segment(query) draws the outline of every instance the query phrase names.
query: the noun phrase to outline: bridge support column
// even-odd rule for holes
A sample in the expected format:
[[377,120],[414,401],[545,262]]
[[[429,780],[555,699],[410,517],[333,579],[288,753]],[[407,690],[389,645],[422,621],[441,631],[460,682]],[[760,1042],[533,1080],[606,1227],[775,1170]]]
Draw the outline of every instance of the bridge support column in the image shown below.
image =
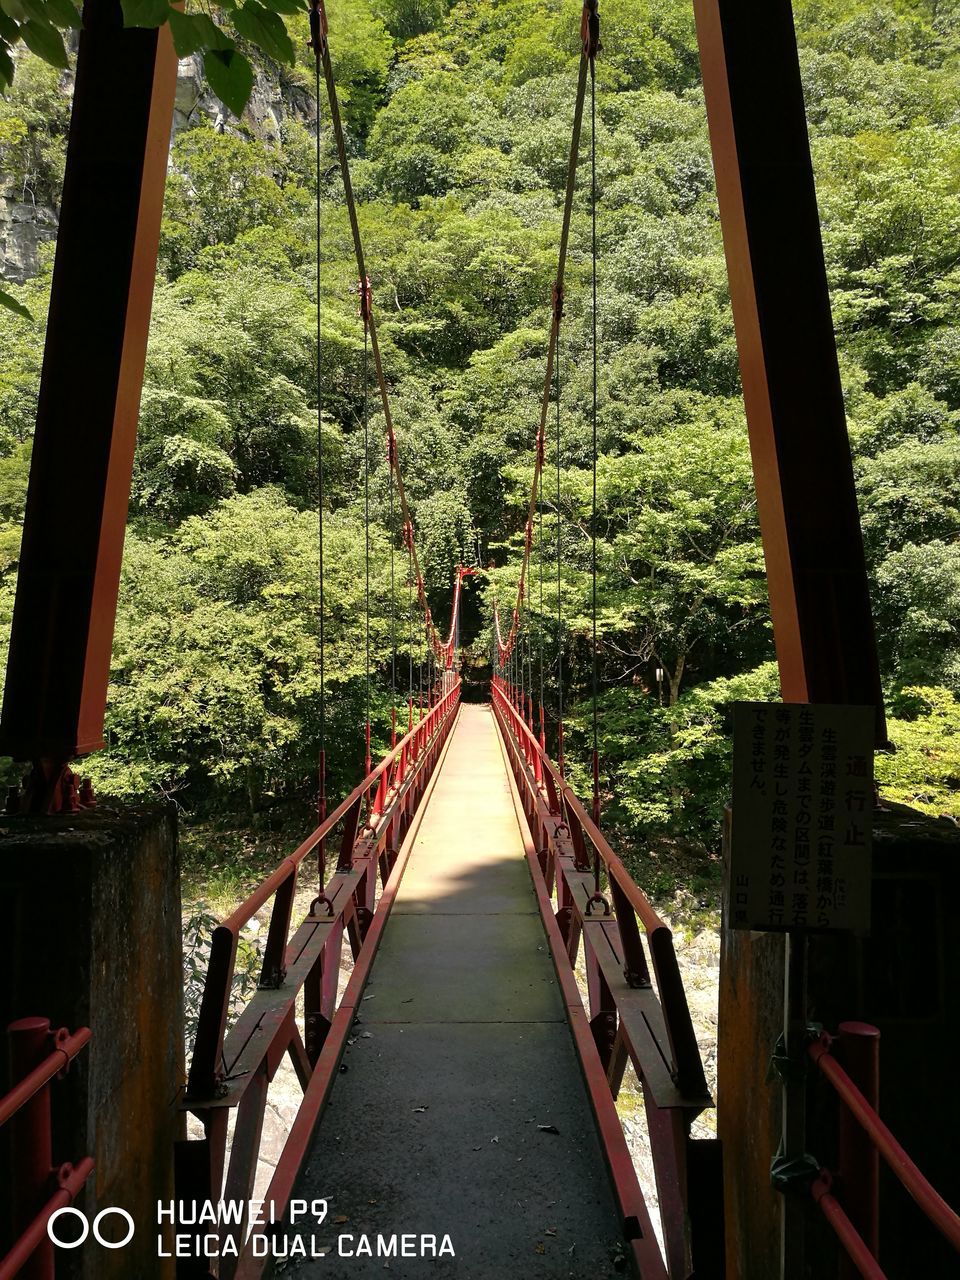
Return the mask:
[[56,254],[0,732],[0,751],[19,760],[43,761],[45,774],[54,780],[68,759],[100,748],[115,615],[153,290],[178,63],[168,29],[124,29],[120,0],[86,0],[79,50]]
[[791,0],[694,0],[712,151],[783,697],[786,701],[854,704],[876,706],[878,745],[885,740],[883,704],[860,525],[830,305],[793,20]]
[[[174,808],[145,806],[14,821],[0,836],[0,895],[7,948],[4,982],[0,986],[0,1035],[11,1021],[30,1016],[49,1017],[53,1028],[90,1026],[93,1039],[53,1094],[53,1151],[55,1163],[91,1155],[96,1167],[77,1204],[90,1218],[106,1207],[124,1208],[134,1219],[136,1234],[125,1248],[109,1251],[91,1240],[75,1252],[57,1251],[57,1276],[78,1280],[128,1280],[132,1276],[162,1280],[173,1275],[172,1264],[158,1257],[157,1201],[173,1199],[173,1150],[180,1123],[178,1103],[183,1080],[183,1022],[180,897]],[[7,1251],[10,1206],[4,1202],[11,1182],[0,1177],[0,1257]],[[111,1216],[103,1225],[108,1238],[122,1236],[120,1219]],[[5,1050],[0,1052],[0,1095],[7,1089]],[[75,1223],[66,1222],[63,1237],[75,1238]]]
[[[880,1115],[947,1203],[960,1206],[960,1167],[946,1134],[960,1132],[960,1105],[955,1082],[960,1033],[950,994],[960,986],[960,954],[950,941],[960,932],[960,908],[953,890],[960,851],[960,830],[953,824],[891,803],[874,814],[872,936],[862,939],[846,933],[809,936],[809,1019],[835,1034],[842,1020],[866,1021],[880,1029]],[[769,1184],[769,1163],[780,1139],[780,1082],[767,1080],[769,1060],[782,1027],[783,945],[778,934],[722,930],[718,1056],[718,1129],[724,1152],[728,1280],[767,1280],[779,1274],[779,1197]],[[957,1257],[883,1165],[880,1180],[880,1262],[887,1274],[949,1275]],[[837,1111],[831,1091],[812,1069],[808,1074],[808,1151],[827,1167],[837,1169]],[[814,1280],[836,1274],[836,1244],[810,1199],[807,1214],[808,1239],[805,1275]]]

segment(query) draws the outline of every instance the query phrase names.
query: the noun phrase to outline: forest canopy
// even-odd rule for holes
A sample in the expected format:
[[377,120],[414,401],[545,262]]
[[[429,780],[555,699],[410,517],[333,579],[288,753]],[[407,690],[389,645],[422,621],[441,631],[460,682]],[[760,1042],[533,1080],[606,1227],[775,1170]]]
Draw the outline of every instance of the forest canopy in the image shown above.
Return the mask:
[[[98,787],[117,795],[163,791],[194,814],[309,803],[317,751],[317,386],[325,452],[333,787],[346,788],[363,757],[363,343],[347,218],[326,113],[321,111],[320,352],[316,342],[314,110],[305,14],[287,17],[293,59],[247,50],[276,125],[198,110],[173,141],[104,752],[87,763]],[[714,853],[729,779],[731,701],[778,696],[762,554],[690,0],[604,0],[596,137],[599,192],[599,611],[600,725],[605,820],[637,857],[676,842],[701,857]],[[338,0],[327,11],[385,365],[434,617],[446,618],[456,564],[473,562],[463,639],[478,664],[490,653],[490,595],[514,596],[543,374],[579,42],[579,5],[563,0]],[[827,265],[895,754],[879,758],[878,773],[891,796],[960,818],[960,7],[955,0],[797,0],[795,10]],[[590,656],[589,209],[584,181],[577,193],[560,355],[560,498],[545,484],[543,621],[535,548],[529,647],[536,690],[542,673],[551,735],[562,651],[574,768],[585,758]],[[0,312],[0,607],[8,630],[50,278],[49,250],[38,275],[10,291],[25,312]],[[393,670],[400,705],[421,678],[422,633],[410,640],[406,560],[390,501],[383,420],[371,395],[369,466],[374,524],[372,637],[378,741],[388,734]],[[69,75],[26,55],[0,108],[0,150],[10,183],[55,206],[62,173]],[[390,626],[390,547],[395,558],[396,664]],[[558,629],[555,547],[562,550]]]

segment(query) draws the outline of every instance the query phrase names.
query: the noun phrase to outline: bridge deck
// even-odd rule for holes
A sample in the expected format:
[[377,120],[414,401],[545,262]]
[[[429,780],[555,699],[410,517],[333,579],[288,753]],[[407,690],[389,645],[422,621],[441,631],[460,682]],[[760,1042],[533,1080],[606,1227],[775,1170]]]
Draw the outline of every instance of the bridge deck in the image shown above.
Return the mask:
[[363,1013],[321,1121],[295,1195],[328,1198],[331,1214],[318,1235],[331,1250],[322,1260],[290,1262],[283,1274],[352,1278],[384,1273],[385,1258],[340,1257],[336,1237],[367,1234],[376,1254],[376,1235],[450,1235],[457,1258],[389,1258],[386,1269],[403,1277],[444,1276],[496,1280],[501,1277],[587,1278],[621,1274],[614,1266],[620,1232],[614,1201],[528,870],[505,762],[490,708],[464,705],[412,850],[362,1002]]

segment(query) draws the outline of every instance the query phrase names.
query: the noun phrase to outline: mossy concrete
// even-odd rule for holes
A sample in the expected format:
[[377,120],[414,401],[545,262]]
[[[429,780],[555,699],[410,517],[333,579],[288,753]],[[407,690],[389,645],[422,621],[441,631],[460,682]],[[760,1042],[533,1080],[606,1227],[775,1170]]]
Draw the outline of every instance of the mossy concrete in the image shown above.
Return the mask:
[[[0,879],[8,951],[7,978],[0,992],[0,1026],[23,1016],[48,1016],[53,1027],[89,1025],[93,1038],[64,1080],[53,1087],[55,1161],[92,1156],[97,1166],[78,1205],[91,1217],[106,1206],[121,1206],[133,1216],[137,1232],[129,1246],[111,1252],[92,1242],[72,1253],[60,1253],[58,1275],[100,1280],[124,1277],[163,1278],[173,1273],[157,1256],[156,1203],[173,1197],[173,1147],[179,1123],[177,1100],[183,1077],[182,943],[176,821],[173,806],[146,805],[135,807],[104,806],[84,813],[39,819],[13,818],[0,821]],[[105,1231],[120,1225],[114,1218]]]

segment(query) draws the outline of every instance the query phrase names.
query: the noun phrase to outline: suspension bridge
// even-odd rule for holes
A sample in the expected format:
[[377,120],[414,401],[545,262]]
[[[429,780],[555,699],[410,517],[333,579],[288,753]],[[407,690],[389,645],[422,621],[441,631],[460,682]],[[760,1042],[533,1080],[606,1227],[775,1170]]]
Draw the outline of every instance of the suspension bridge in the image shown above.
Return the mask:
[[[646,1280],[802,1274],[807,1234],[821,1255],[878,1280],[878,1170],[881,1159],[949,1250],[960,1249],[960,1218],[934,1190],[878,1115],[876,1029],[852,1020],[834,1037],[804,1028],[800,1052],[841,1101],[836,1155],[821,1166],[784,1121],[783,1211],[771,1210],[768,1164],[780,1132],[750,1091],[771,977],[734,950],[733,1050],[746,1069],[729,1077],[725,1139],[693,1137],[693,1121],[712,1106],[670,931],[603,833],[596,704],[597,212],[595,62],[601,46],[597,0],[585,4],[540,410],[515,596],[505,615],[493,601],[489,701],[461,704],[460,621],[464,582],[477,566],[457,567],[448,630],[438,631],[430,607],[378,339],[376,309],[357,215],[322,0],[311,0],[310,23],[318,106],[325,95],[355,252],[363,343],[367,678],[363,777],[343,800],[327,796],[324,441],[318,409],[320,730],[316,828],[213,932],[187,1082],[170,1105],[177,1055],[157,1048],[171,1002],[152,982],[162,963],[119,936],[109,943],[134,1001],[110,1030],[56,1031],[23,1003],[56,998],[56,985],[16,974],[10,1086],[0,1105],[14,1170],[0,1279],[61,1275],[48,1229],[56,1214],[143,1180],[141,1201],[171,1205],[154,1250],[117,1262],[104,1246],[82,1275],[148,1275],[250,1280],[267,1274],[581,1278],[633,1274]],[[176,61],[163,35],[134,44],[105,23],[82,36],[75,108],[47,351],[51,371],[80,358],[69,334],[91,330],[87,307],[100,307],[121,356],[93,379],[108,427],[74,464],[61,444],[67,377],[44,378],[2,724],[4,748],[35,765],[27,787],[8,801],[9,820],[42,823],[25,838],[95,833],[94,799],[68,762],[100,745],[112,627],[146,326],[170,114]],[[829,316],[790,8],[696,0],[699,37],[785,700],[870,704],[883,740],[883,710],[834,348],[825,347]],[[544,636],[545,488],[551,425],[558,509],[561,483],[559,350],[572,215],[580,170],[589,167],[592,436],[592,793],[585,804],[570,785],[565,757],[562,649],[556,707],[546,708],[529,643],[534,555],[540,572],[538,636]],[[378,762],[372,756],[370,628],[370,361],[390,460],[391,610],[400,553],[432,660],[426,697],[399,697],[394,647],[390,746]],[[84,155],[113,156],[100,134],[112,68],[153,86],[117,127],[143,160],[113,269],[114,294],[81,289],[97,208],[84,204]],[[51,1110],[59,1079],[75,1060],[89,1065],[92,1096],[136,1102],[121,1139],[100,1115],[97,1155],[54,1166]],[[179,960],[179,911],[172,911],[153,829],[134,874],[95,882],[114,929],[173,927],[159,954]],[[257,1180],[270,1087],[288,1061],[303,1093],[266,1187]],[[629,1068],[640,1085],[657,1198],[644,1194],[615,1104]],[[241,939],[252,920],[268,920],[256,991],[233,1020]],[[823,567],[823,529],[809,530],[809,480],[819,482],[836,556]],[[321,121],[317,118],[317,345],[321,349]],[[64,558],[51,519],[92,554],[62,578]],[[793,292],[783,290],[778,249],[795,216]],[[759,79],[777,129],[776,173],[770,181],[768,120],[749,91]],[[94,956],[99,936],[71,971],[114,973]],[[778,1269],[767,1236],[783,1222]],[[562,624],[558,530],[555,626]],[[581,134],[589,117],[589,165],[581,165]],[[70,1132],[86,1143],[87,1118]]]
[[[558,766],[547,753],[543,700],[535,728],[532,664],[521,649],[551,407],[557,406],[557,477],[560,473],[558,348],[568,247],[586,102],[596,123],[597,5],[586,5],[541,410],[516,596],[506,629],[494,604],[495,673],[487,706],[460,706],[458,647],[464,565],[455,574],[449,630],[442,639],[431,615],[391,410],[322,7],[310,10],[318,102],[324,85],[356,255],[365,383],[371,354],[387,434],[391,515],[397,500],[408,567],[436,671],[424,712],[408,689],[408,733],[398,741],[394,711],[390,751],[374,770],[370,755],[369,542],[367,538],[367,703],[365,779],[329,817],[321,739],[318,829],[215,933],[184,1106],[203,1122],[205,1160],[184,1159],[200,1174],[177,1189],[189,1202],[217,1199],[246,1204],[253,1194],[267,1091],[278,1060],[288,1053],[304,1089],[303,1101],[264,1199],[282,1216],[283,1229],[239,1218],[217,1244],[220,1277],[256,1276],[278,1260],[341,1275],[381,1272],[399,1221],[416,1251],[431,1242],[421,1261],[403,1260],[404,1273],[567,1276],[616,1274],[628,1266],[649,1277],[689,1274],[695,1246],[704,1277],[721,1265],[721,1174],[716,1142],[690,1140],[691,1121],[711,1104],[668,930],[601,835],[598,756],[594,737],[592,815],[588,816],[564,779],[562,709],[557,718]],[[646,1099],[656,1169],[663,1253],[641,1190],[614,1103],[628,1062],[632,1062]],[[258,993],[227,1032],[240,931],[270,903],[270,924]],[[330,1221],[310,1238],[324,1262],[301,1257],[303,1230],[288,1206],[329,1201]],[[596,155],[590,130],[593,333],[596,342]],[[303,874],[320,877],[307,919],[293,929],[292,910]],[[323,453],[318,422],[320,493],[320,643],[323,648]],[[353,969],[342,993],[339,984],[344,943],[349,943]],[[596,499],[596,354],[593,384],[594,508]],[[575,970],[581,953],[588,1009],[584,1008]],[[335,873],[324,880],[330,843],[336,848]],[[364,464],[364,506],[369,530],[369,472]],[[369,412],[365,397],[363,427],[369,457]],[[198,1247],[197,1275],[208,1266]]]

